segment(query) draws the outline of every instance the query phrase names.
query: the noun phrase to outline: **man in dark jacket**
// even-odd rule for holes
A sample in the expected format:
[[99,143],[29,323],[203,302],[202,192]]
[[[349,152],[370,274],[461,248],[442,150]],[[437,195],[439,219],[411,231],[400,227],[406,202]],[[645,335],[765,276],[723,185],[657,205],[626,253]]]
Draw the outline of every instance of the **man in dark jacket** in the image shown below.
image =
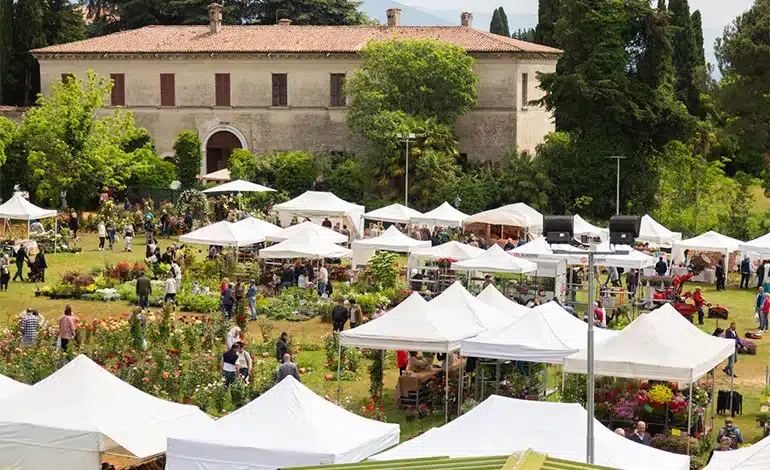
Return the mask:
[[740,288],[749,288],[749,282],[752,270],[751,267],[751,262],[749,256],[745,256],[741,263],[740,272],[741,270],[741,275]]
[[655,270],[657,275],[660,276],[664,276],[667,274],[668,270],[668,265],[665,260],[663,256],[661,256],[655,266]]
[[17,269],[17,273],[13,276],[13,281],[16,281],[17,277],[23,282],[23,271],[25,263],[29,261],[29,259],[24,245],[21,245],[15,254],[15,262]]
[[151,283],[148,277],[142,272],[140,277],[136,280],[136,293],[138,298],[138,302],[140,307],[149,309],[149,296],[151,295],[152,291]]
[[716,291],[725,290],[725,283],[727,263],[726,262],[726,256],[722,255],[717,262],[715,271],[716,279]]
[[226,289],[222,295],[222,306],[228,320],[232,319],[233,310],[235,303],[235,297],[232,284],[228,284]]
[[650,446],[651,442],[650,435],[646,431],[646,423],[642,421],[638,421],[634,430],[634,431],[629,438],[632,441],[643,445]]
[[281,363],[285,354],[289,353],[288,336],[287,332],[282,332],[280,337],[276,344],[276,358],[279,363]]
[[45,282],[45,271],[47,268],[47,262],[44,253],[44,249],[40,248],[36,256],[34,261],[34,265],[36,270],[39,275],[39,282]]
[[347,320],[349,316],[348,310],[344,307],[342,299],[338,299],[336,304],[332,312],[333,331],[335,332],[342,331]]

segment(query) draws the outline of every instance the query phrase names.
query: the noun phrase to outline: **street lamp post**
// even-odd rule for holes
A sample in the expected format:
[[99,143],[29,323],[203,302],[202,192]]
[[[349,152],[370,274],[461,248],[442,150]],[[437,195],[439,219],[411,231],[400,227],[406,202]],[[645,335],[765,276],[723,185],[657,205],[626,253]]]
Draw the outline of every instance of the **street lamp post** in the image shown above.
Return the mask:
[[405,143],[405,194],[404,205],[408,208],[408,200],[409,178],[409,145],[410,141],[414,141],[416,139],[416,135],[414,133],[404,134],[400,133],[396,135],[398,136],[399,142]]
[[619,210],[620,188],[620,160],[628,158],[624,156],[611,156],[607,158],[616,159],[617,163],[616,182],[616,215],[619,215]]

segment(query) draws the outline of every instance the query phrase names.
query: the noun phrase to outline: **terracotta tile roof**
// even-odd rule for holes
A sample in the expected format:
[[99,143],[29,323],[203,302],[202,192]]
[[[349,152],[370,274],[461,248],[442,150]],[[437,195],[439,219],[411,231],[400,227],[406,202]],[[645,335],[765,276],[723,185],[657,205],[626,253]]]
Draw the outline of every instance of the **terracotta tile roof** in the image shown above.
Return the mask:
[[32,52],[69,54],[90,53],[318,53],[354,53],[360,51],[367,41],[394,38],[410,39],[433,38],[454,44],[472,52],[502,52],[561,53],[558,49],[505,37],[466,27],[399,27],[377,26],[310,26],[288,25],[254,26],[223,26],[218,34],[210,34],[208,25],[195,26],[150,26],[89,39],[37,49]]
[[12,106],[4,105],[0,105],[0,112],[23,112],[27,110],[29,108],[23,107]]

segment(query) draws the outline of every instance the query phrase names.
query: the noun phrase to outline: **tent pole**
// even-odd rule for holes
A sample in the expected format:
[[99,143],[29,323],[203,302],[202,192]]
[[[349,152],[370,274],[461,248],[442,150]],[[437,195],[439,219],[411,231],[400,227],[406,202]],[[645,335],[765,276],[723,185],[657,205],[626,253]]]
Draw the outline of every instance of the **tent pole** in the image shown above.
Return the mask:
[[714,426],[715,414],[715,404],[716,400],[715,391],[715,385],[716,373],[715,375],[716,367],[711,372],[712,377],[711,392],[711,429],[713,430]]
[[500,378],[501,369],[500,367],[500,363],[499,359],[496,359],[495,370],[495,394],[499,394]]
[[54,219],[55,230],[54,243],[54,253],[58,252],[57,251],[57,247],[58,229],[58,221],[56,217]]
[[688,420],[687,437],[688,435],[687,444],[687,455],[690,456],[690,439],[689,439],[692,427],[692,391],[694,384],[691,377],[691,381],[689,389],[688,413]]
[[[733,374],[731,374],[730,387],[731,385],[730,391],[729,404],[730,416],[734,418],[733,405],[734,381],[734,370],[732,370]],[[734,369],[734,363],[733,365],[733,369]],[[733,353],[736,354],[737,356],[737,353]]]
[[[563,395],[565,381],[566,379],[566,373],[564,369],[562,371],[561,391],[562,395]],[[562,367],[563,369],[563,366]]]
[[338,353],[337,376],[337,387],[336,398],[338,407],[340,402],[341,384],[340,380],[341,370],[341,344],[339,332],[334,332],[333,334],[337,335],[338,345]]
[[448,423],[449,417],[449,405],[448,401],[449,397],[449,378],[450,380],[449,373],[449,356],[450,352],[447,351],[445,359],[445,424]]
[[463,401],[464,377],[466,364],[463,360],[461,355],[460,360],[460,368],[458,372],[459,383],[458,386],[458,393],[457,416],[458,418],[461,414],[462,405]]

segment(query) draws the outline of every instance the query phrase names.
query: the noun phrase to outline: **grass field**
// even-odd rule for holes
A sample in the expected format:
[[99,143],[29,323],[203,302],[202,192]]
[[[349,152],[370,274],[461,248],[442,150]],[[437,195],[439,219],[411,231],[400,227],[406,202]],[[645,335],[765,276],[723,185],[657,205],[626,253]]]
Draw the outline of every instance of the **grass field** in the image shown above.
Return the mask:
[[[75,314],[92,318],[107,317],[125,312],[131,307],[124,302],[99,302],[72,300],[53,300],[43,297],[34,297],[35,283],[12,282],[8,292],[0,292],[0,326],[7,324],[9,317],[28,307],[37,309],[48,319],[56,318],[64,309],[65,305],[70,304]],[[755,414],[758,410],[763,389],[765,385],[765,372],[770,360],[770,348],[765,343],[770,340],[757,340],[759,347],[757,356],[741,356],[735,367],[736,374],[735,387],[743,396],[744,414],[736,417],[736,421],[746,437],[746,442],[755,442],[761,438],[761,430],[756,427]],[[316,319],[301,323],[275,322],[273,336],[279,335],[281,331],[288,331],[296,344],[320,344],[320,350],[302,351],[297,359],[298,365],[313,370],[303,377],[303,382],[320,395],[336,397],[336,382],[325,381],[325,376],[328,372],[322,347],[324,337],[332,327]],[[120,261],[140,261],[144,254],[144,241],[142,236],[135,238],[133,253],[125,253],[119,250],[100,252],[96,249],[99,240],[92,234],[85,234],[79,242],[84,251],[79,254],[48,254],[49,269],[46,274],[48,283],[57,282],[60,275],[71,270],[85,271]],[[713,287],[703,285],[704,296],[708,302],[727,306],[730,310],[730,320],[737,322],[739,334],[755,327],[753,317],[754,291],[743,291],[732,288],[724,292],[716,292]],[[406,423],[403,412],[395,407],[394,398],[395,386],[398,372],[395,368],[393,357],[394,353],[390,351],[386,365],[383,404],[389,420],[402,425],[402,438],[407,438],[426,427],[440,424],[444,417],[434,417],[421,422]],[[363,361],[356,381],[342,383],[341,397],[344,405],[350,409],[356,409],[367,402],[369,385],[368,361]],[[723,372],[717,371],[716,389],[730,389],[729,378]],[[703,330],[711,334],[716,326],[716,320],[707,320]],[[162,251],[169,241],[161,239],[160,243]],[[720,427],[721,421],[718,416],[715,426]],[[726,326],[723,320],[719,326]],[[259,331],[251,331],[255,336]]]

